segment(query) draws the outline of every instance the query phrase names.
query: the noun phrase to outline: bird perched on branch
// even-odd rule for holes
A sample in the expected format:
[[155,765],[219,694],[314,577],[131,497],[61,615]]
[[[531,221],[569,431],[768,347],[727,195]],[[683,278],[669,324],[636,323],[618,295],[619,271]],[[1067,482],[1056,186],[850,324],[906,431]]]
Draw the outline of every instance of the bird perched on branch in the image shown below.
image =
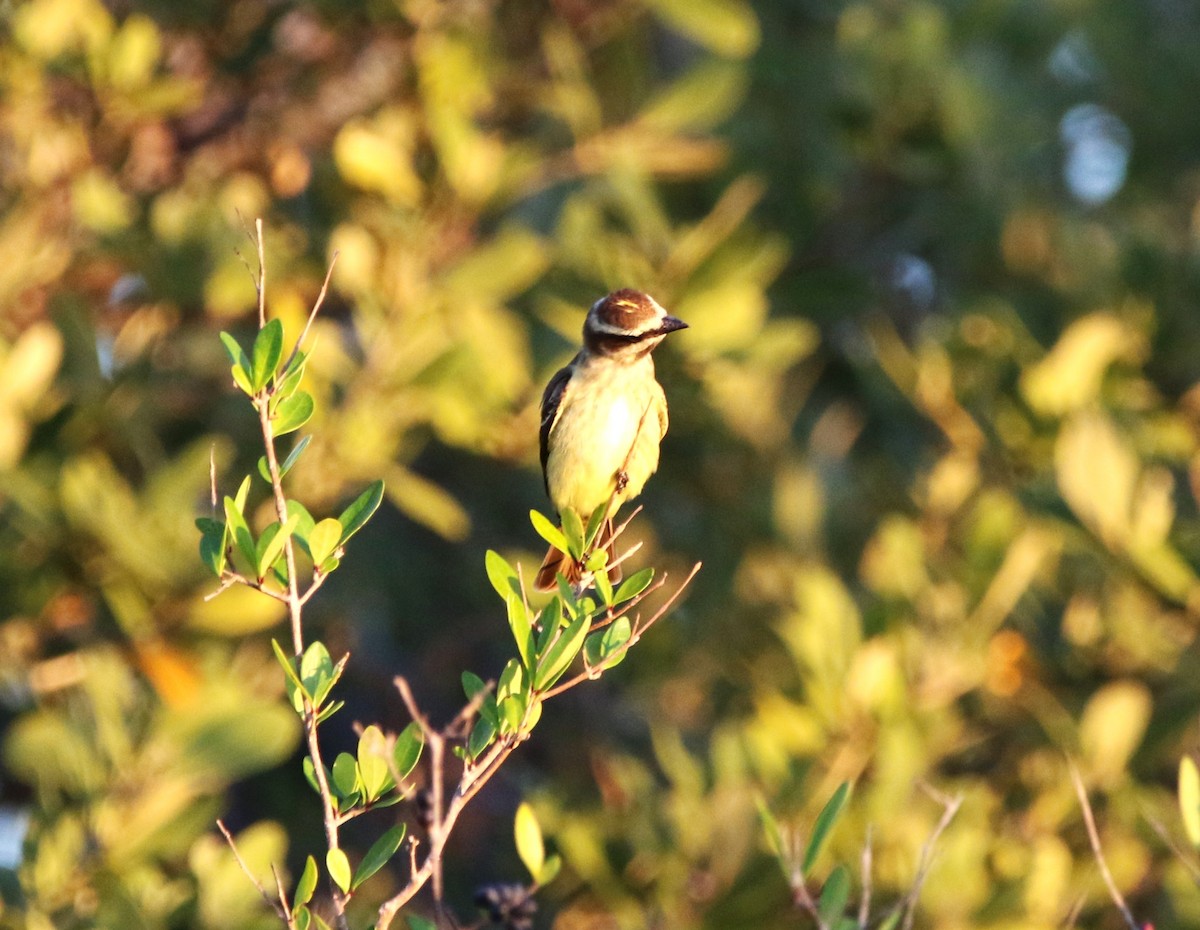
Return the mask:
[[[560,517],[566,508],[573,509],[583,523],[607,501],[608,507],[595,547],[607,549],[612,564],[612,519],[622,503],[637,496],[658,464],[660,442],[668,427],[667,403],[657,379],[651,354],[667,335],[688,325],[666,312],[652,297],[635,290],[622,288],[595,302],[587,315],[583,329],[583,347],[572,361],[552,377],[544,392],[541,409],[540,450],[546,490]],[[534,582],[536,590],[554,590],[558,572],[572,585],[578,582],[584,569],[568,555],[551,546]],[[610,580],[620,580],[619,566],[609,572]]]

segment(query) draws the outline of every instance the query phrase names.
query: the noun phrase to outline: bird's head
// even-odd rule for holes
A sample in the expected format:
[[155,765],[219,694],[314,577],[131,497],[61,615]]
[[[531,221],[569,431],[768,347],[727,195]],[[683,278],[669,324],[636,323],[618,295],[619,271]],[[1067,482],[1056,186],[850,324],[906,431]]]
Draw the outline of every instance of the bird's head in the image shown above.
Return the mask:
[[670,315],[650,295],[631,289],[620,289],[594,302],[586,318],[583,331],[585,346],[592,352],[608,355],[639,357],[651,351],[670,333],[687,327],[686,323]]

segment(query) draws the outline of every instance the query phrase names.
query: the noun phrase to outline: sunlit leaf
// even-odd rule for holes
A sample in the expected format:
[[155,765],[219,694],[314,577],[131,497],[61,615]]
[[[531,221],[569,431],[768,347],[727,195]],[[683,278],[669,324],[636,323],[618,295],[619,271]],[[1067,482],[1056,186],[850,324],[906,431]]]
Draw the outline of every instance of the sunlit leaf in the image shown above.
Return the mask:
[[424,745],[424,734],[421,728],[416,722],[412,722],[397,736],[393,757],[398,774],[402,778],[408,777],[417,765]]
[[560,635],[554,640],[539,659],[534,676],[534,689],[541,691],[553,685],[569,667],[583,646],[589,627],[589,617],[582,613],[571,625],[561,631]]
[[293,909],[306,904],[311,900],[315,890],[318,878],[318,870],[314,859],[310,854],[307,858],[300,878],[297,883],[293,903]]
[[618,605],[632,599],[643,592],[652,583],[654,576],[654,568],[646,568],[635,573],[624,580],[618,587],[613,597],[613,603]]
[[312,396],[305,391],[299,391],[281,402],[278,406],[273,424],[274,435],[279,437],[298,429],[305,425],[313,414],[315,406]]
[[338,754],[332,766],[333,786],[342,798],[349,798],[358,792],[360,785],[359,774],[356,759],[348,753],[343,752]]
[[1192,756],[1185,755],[1180,762],[1178,780],[1178,796],[1184,830],[1189,842],[1194,846],[1200,847],[1200,772]]
[[574,560],[581,561],[584,551],[584,529],[579,515],[572,508],[566,507],[560,515],[562,532],[567,547],[564,551],[569,553]]
[[349,861],[344,851],[338,848],[328,850],[326,857],[326,865],[330,876],[336,885],[344,892],[350,891],[352,876]]
[[342,527],[341,543],[343,544],[362,528],[376,511],[382,501],[384,490],[384,483],[381,479],[373,483],[355,499],[337,519]]
[[527,668],[532,666],[534,643],[532,631],[532,622],[528,608],[518,596],[510,595],[507,599],[507,611],[508,621],[522,662]]
[[501,598],[506,600],[511,596],[521,597],[521,591],[517,574],[510,564],[498,553],[493,550],[487,550],[485,557],[485,569],[489,580],[494,588]]
[[281,359],[283,342],[283,326],[280,320],[272,319],[258,332],[252,350],[252,382],[255,392],[263,390],[273,375]]
[[563,533],[550,520],[537,510],[531,510],[529,514],[531,522],[536,532],[548,543],[560,552],[568,552],[568,545]]
[[514,824],[514,836],[518,857],[536,882],[545,862],[545,852],[542,832],[532,807],[526,802],[521,802],[516,812]]

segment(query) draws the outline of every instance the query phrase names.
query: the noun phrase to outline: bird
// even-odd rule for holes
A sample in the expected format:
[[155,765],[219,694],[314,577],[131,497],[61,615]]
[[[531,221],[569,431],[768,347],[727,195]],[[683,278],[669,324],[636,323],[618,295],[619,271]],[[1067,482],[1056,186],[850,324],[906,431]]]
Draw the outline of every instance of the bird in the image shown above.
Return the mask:
[[[566,509],[572,509],[584,524],[602,505],[609,504],[595,547],[608,550],[610,565],[613,560],[612,519],[622,503],[637,496],[658,466],[660,443],[669,426],[666,396],[656,378],[652,352],[668,334],[686,328],[688,324],[666,312],[650,295],[625,287],[597,300],[587,313],[583,327],[583,345],[572,361],[550,378],[541,401],[540,454],[546,491],[560,518]],[[551,546],[534,580],[535,591],[554,591],[559,572],[571,586],[580,582],[584,569],[569,555]],[[619,565],[609,569],[609,581],[620,581]]]

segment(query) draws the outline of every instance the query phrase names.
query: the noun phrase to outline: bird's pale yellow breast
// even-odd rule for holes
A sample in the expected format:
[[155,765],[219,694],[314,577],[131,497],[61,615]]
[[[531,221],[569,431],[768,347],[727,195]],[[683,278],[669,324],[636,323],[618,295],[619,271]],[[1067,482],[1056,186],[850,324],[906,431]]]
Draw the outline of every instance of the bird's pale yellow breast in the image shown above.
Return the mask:
[[585,519],[615,492],[617,472],[623,469],[629,481],[616,503],[636,496],[657,467],[660,442],[667,426],[666,405],[662,390],[655,379],[653,362],[648,354],[630,364],[615,364],[605,359],[583,359],[575,369],[565,389],[551,433],[546,475],[550,496],[557,509],[571,507]]

